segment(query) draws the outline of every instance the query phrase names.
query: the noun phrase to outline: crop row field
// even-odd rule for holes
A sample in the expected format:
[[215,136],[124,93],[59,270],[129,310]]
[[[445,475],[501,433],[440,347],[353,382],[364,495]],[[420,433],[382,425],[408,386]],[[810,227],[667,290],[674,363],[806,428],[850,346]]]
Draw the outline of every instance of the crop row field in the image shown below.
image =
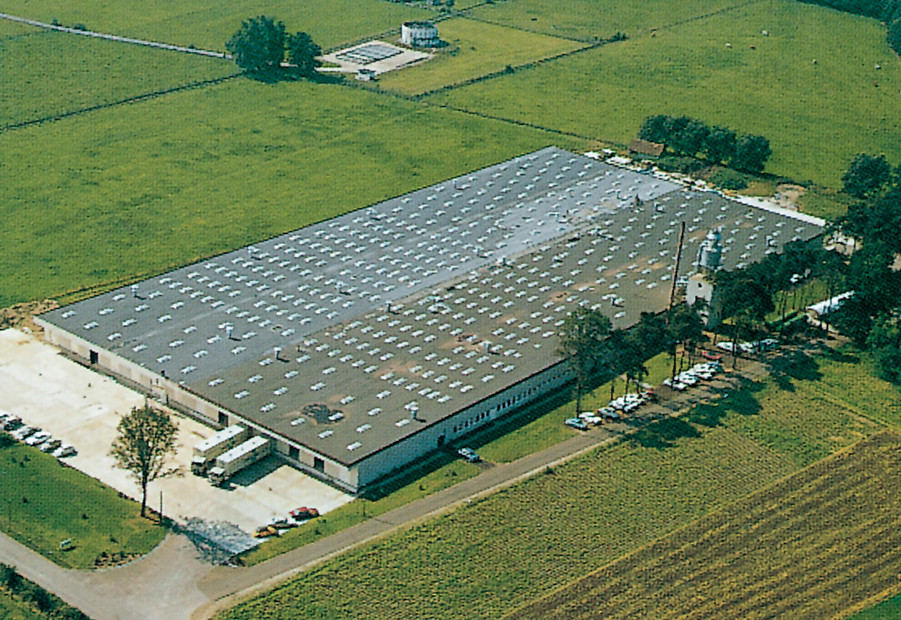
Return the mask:
[[[765,488],[818,458],[833,454],[876,432],[882,427],[853,413],[855,395],[838,387],[812,391],[833,364],[848,373],[865,372],[852,362],[817,355],[775,379],[749,385],[734,398],[718,401],[721,409],[659,422],[612,446],[591,452],[524,482],[467,505],[447,515],[351,551],[223,614],[222,618],[314,617],[456,618],[464,611],[468,618],[494,618],[526,604],[712,512],[722,510],[752,492]],[[860,385],[868,389],[895,390],[878,379],[860,376]]]
[[851,158],[858,152],[884,153],[893,164],[901,161],[901,143],[896,138],[901,132],[901,64],[886,44],[884,26],[875,21],[789,0],[765,0],[684,24],[595,49],[526,70],[428,97],[430,101],[625,144],[636,135],[643,119],[652,114],[688,115],[712,125],[725,125],[740,132],[764,135],[770,140],[774,152],[766,171],[794,179],[836,187]]
[[225,51],[225,43],[240,26],[242,20],[259,15],[268,15],[285,22],[288,32],[303,31],[309,33],[318,44],[325,48],[390,29],[399,29],[401,22],[412,19],[428,19],[434,12],[398,3],[375,0],[237,0],[225,4],[194,0],[174,2],[166,0],[99,2],[95,0],[49,0],[36,3],[26,0],[10,0],[3,3],[3,12],[14,15],[48,23],[54,20],[65,26],[82,25],[89,30],[186,46],[193,45],[199,48]]
[[901,543],[901,436],[894,432],[882,432],[769,487],[701,519],[508,616],[509,620],[598,618],[653,618],[714,617],[745,618],[804,617],[814,618],[839,617],[862,602],[897,590],[901,559],[896,551]]
[[[139,517],[140,507],[134,502],[120,497],[115,491],[74,469],[63,466],[55,458],[32,447],[16,443],[0,448],[0,530],[64,567],[88,569],[100,553],[145,554],[155,547],[165,535],[165,529]],[[60,541],[70,539],[73,549],[60,551]]]
[[7,224],[0,231],[0,308],[21,300],[42,298],[155,273],[347,212],[547,145],[550,140],[545,132],[437,109],[340,86],[303,82],[264,84],[242,78],[219,85],[177,93],[133,105],[119,106],[53,123],[0,133],[4,163],[0,170],[0,219]]
[[[31,36],[0,39],[0,82],[8,86],[0,90],[0,128],[15,124],[72,112],[88,107],[107,104],[192,83],[235,74],[237,70],[233,63],[224,60],[155,49],[51,31],[37,31]],[[0,20],[0,25],[14,23]]]

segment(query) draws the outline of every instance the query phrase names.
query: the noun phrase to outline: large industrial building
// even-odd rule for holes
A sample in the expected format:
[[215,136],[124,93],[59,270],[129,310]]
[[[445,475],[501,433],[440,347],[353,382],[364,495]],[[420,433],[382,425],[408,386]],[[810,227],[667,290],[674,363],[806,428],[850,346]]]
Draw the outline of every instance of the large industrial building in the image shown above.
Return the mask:
[[687,226],[680,277],[691,273],[699,243],[712,228],[721,230],[725,268],[755,261],[794,239],[809,239],[822,233],[822,222],[805,215],[758,208],[554,148],[547,148],[47,313],[38,318],[48,340],[93,364],[145,387],[157,398],[178,403],[215,427],[240,422],[273,439],[277,452],[290,463],[353,493],[411,462],[569,381],[568,370],[557,354],[556,331],[569,311],[578,306],[598,307],[620,328],[635,323],[643,311],[662,311],[668,302],[681,222]]

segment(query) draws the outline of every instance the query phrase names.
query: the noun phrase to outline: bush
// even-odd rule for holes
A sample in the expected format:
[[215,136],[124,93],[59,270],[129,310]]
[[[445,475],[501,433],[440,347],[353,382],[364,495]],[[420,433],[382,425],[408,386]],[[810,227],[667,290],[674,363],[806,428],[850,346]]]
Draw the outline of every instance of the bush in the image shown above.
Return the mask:
[[709,178],[710,183],[727,190],[740,190],[745,189],[748,185],[745,177],[741,174],[731,170],[722,168],[716,170]]
[[0,586],[6,587],[8,589],[12,592],[16,592],[21,584],[21,577],[17,572],[14,566],[4,564],[0,564]]
[[21,591],[22,598],[27,602],[32,603],[41,613],[48,614],[56,608],[57,604],[55,597],[42,587],[29,581],[24,586]]
[[887,39],[888,44],[896,54],[901,55],[901,17],[900,17],[889,24],[888,28]]
[[691,157],[665,156],[660,158],[656,161],[656,165],[662,170],[669,172],[676,172],[686,174],[693,174],[705,168],[706,166],[705,162],[699,160]]
[[8,433],[4,432],[0,432],[0,449],[7,448],[12,446],[16,444],[15,439]]

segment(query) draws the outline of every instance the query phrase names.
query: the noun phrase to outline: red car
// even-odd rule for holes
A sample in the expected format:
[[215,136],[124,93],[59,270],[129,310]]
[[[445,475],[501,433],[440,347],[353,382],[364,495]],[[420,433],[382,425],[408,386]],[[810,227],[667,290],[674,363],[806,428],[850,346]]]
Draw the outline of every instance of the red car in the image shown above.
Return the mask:
[[708,360],[713,361],[719,361],[722,359],[722,355],[704,350],[700,350],[700,356]]
[[315,508],[301,507],[290,511],[290,516],[295,520],[306,520],[314,518],[319,516],[319,511]]

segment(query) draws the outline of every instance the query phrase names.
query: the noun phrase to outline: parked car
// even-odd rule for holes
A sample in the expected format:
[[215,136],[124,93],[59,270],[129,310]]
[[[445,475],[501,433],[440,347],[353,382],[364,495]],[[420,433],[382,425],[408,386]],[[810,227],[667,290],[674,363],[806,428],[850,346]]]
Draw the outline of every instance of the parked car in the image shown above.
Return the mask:
[[12,416],[4,421],[2,427],[6,431],[10,431],[15,429],[22,425],[22,422],[20,418],[16,416]]
[[679,391],[683,391],[687,389],[688,385],[678,380],[673,380],[669,378],[663,380],[663,384],[669,387],[674,390]]
[[274,527],[278,530],[289,529],[297,526],[297,523],[287,518],[283,517],[276,516],[267,521],[266,526]]
[[63,444],[52,452],[53,456],[59,458],[63,458],[77,455],[77,450],[72,446],[67,444]]
[[710,361],[719,361],[722,359],[722,355],[704,350],[701,349],[700,356]]
[[60,439],[52,439],[45,442],[40,446],[40,450],[44,452],[51,452],[57,449],[62,443]]
[[608,407],[605,407],[598,410],[597,413],[603,418],[612,421],[618,421],[622,418],[619,413],[613,409]]
[[38,446],[43,443],[50,439],[52,436],[51,434],[45,431],[41,431],[33,434],[25,440],[25,443],[30,446]]
[[588,425],[584,421],[577,417],[575,418],[569,418],[564,421],[564,424],[575,429],[585,431],[589,429]]
[[42,430],[39,428],[26,425],[12,432],[12,436],[21,441],[24,441],[28,437]]
[[721,342],[716,345],[718,349],[731,353],[735,351],[735,342]]
[[603,423],[603,418],[595,415],[591,412],[584,412],[579,414],[579,418],[588,424],[594,425],[598,425]]
[[319,516],[319,512],[316,508],[304,507],[300,507],[290,511],[290,517],[296,521],[305,521]]
[[274,527],[269,525],[265,525],[256,529],[253,536],[257,538],[266,538],[278,535],[278,530]]
[[478,462],[482,459],[475,451],[468,447],[464,447],[457,450],[457,455],[459,456],[468,462],[473,463]]

